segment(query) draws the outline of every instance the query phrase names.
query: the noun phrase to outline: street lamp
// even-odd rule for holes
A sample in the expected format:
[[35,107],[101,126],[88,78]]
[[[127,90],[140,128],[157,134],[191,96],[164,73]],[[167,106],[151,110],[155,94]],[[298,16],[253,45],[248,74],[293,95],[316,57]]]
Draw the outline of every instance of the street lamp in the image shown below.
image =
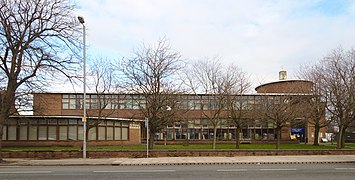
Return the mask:
[[81,24],[82,24],[83,28],[83,79],[84,77],[83,82],[83,116],[82,120],[83,124],[83,159],[86,159],[86,35],[85,22],[83,17],[82,16],[78,16],[78,19]]

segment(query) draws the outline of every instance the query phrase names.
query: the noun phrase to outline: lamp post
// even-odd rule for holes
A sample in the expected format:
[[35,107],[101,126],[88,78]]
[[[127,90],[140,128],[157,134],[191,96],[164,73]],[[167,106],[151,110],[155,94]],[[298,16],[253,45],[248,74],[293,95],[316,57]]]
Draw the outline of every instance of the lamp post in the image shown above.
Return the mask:
[[146,133],[146,135],[147,136],[146,139],[147,139],[146,142],[146,156],[148,159],[149,155],[149,119],[147,118],[145,118]]
[[82,16],[78,16],[78,19],[81,24],[82,24],[83,28],[83,79],[83,116],[82,120],[83,124],[83,159],[86,159],[86,120],[87,122],[86,117],[86,35],[85,22],[83,17]]

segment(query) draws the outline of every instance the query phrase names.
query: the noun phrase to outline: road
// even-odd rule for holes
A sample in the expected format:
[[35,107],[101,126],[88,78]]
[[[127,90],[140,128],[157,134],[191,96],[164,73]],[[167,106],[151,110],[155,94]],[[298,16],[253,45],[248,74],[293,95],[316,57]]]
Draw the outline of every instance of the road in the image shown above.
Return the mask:
[[46,167],[36,166],[18,167],[10,166],[8,167],[0,166],[0,179],[4,180],[7,179],[44,179],[48,180],[71,179],[79,180],[82,179],[123,179],[127,180],[134,179],[155,179],[201,179],[205,180],[214,179],[249,179],[260,179],[264,180],[273,179],[295,179],[299,180],[312,179],[347,180],[354,179],[355,173],[355,164],[282,164],[278,165],[201,165],[179,166],[50,166]]

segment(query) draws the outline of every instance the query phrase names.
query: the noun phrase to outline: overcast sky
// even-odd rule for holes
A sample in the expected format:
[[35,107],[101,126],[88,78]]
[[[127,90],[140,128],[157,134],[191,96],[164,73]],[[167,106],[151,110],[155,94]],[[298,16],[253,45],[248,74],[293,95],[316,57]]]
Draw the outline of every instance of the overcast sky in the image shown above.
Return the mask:
[[341,46],[345,49],[353,48],[355,44],[355,0],[349,0],[76,0],[77,14],[85,17],[87,30],[88,58],[98,56],[119,59],[132,56],[132,51],[143,43],[150,44],[155,44],[159,38],[165,37],[173,49],[181,53],[184,59],[191,60],[198,60],[208,57],[219,56],[226,63],[232,62],[251,75],[254,87],[264,83],[278,80],[278,73],[282,68],[288,71],[288,79],[295,79],[296,73],[300,65],[318,61],[331,50]]

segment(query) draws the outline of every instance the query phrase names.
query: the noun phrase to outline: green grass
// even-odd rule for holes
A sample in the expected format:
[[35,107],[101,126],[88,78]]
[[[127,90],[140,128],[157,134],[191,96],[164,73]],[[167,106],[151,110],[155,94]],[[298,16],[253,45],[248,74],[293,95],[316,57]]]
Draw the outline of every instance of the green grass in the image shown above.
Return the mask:
[[[178,145],[154,145],[154,150],[212,150],[212,144],[192,144],[184,145],[180,144]],[[78,147],[5,147],[1,150],[7,150],[30,151],[58,151],[62,150],[69,151],[78,151],[82,148]],[[303,150],[307,149],[318,150],[335,149],[337,145],[326,144],[322,144],[319,146],[314,146],[311,144],[281,144],[280,149],[285,149],[296,150],[298,149]],[[104,150],[112,151],[117,150],[145,150],[147,146],[143,145],[138,145],[134,146],[102,146],[88,147],[87,150]],[[246,150],[275,150],[275,144],[241,144],[239,149]],[[217,144],[216,147],[217,150],[235,150],[235,144]],[[345,149],[351,149],[355,148],[355,143],[347,143]]]

